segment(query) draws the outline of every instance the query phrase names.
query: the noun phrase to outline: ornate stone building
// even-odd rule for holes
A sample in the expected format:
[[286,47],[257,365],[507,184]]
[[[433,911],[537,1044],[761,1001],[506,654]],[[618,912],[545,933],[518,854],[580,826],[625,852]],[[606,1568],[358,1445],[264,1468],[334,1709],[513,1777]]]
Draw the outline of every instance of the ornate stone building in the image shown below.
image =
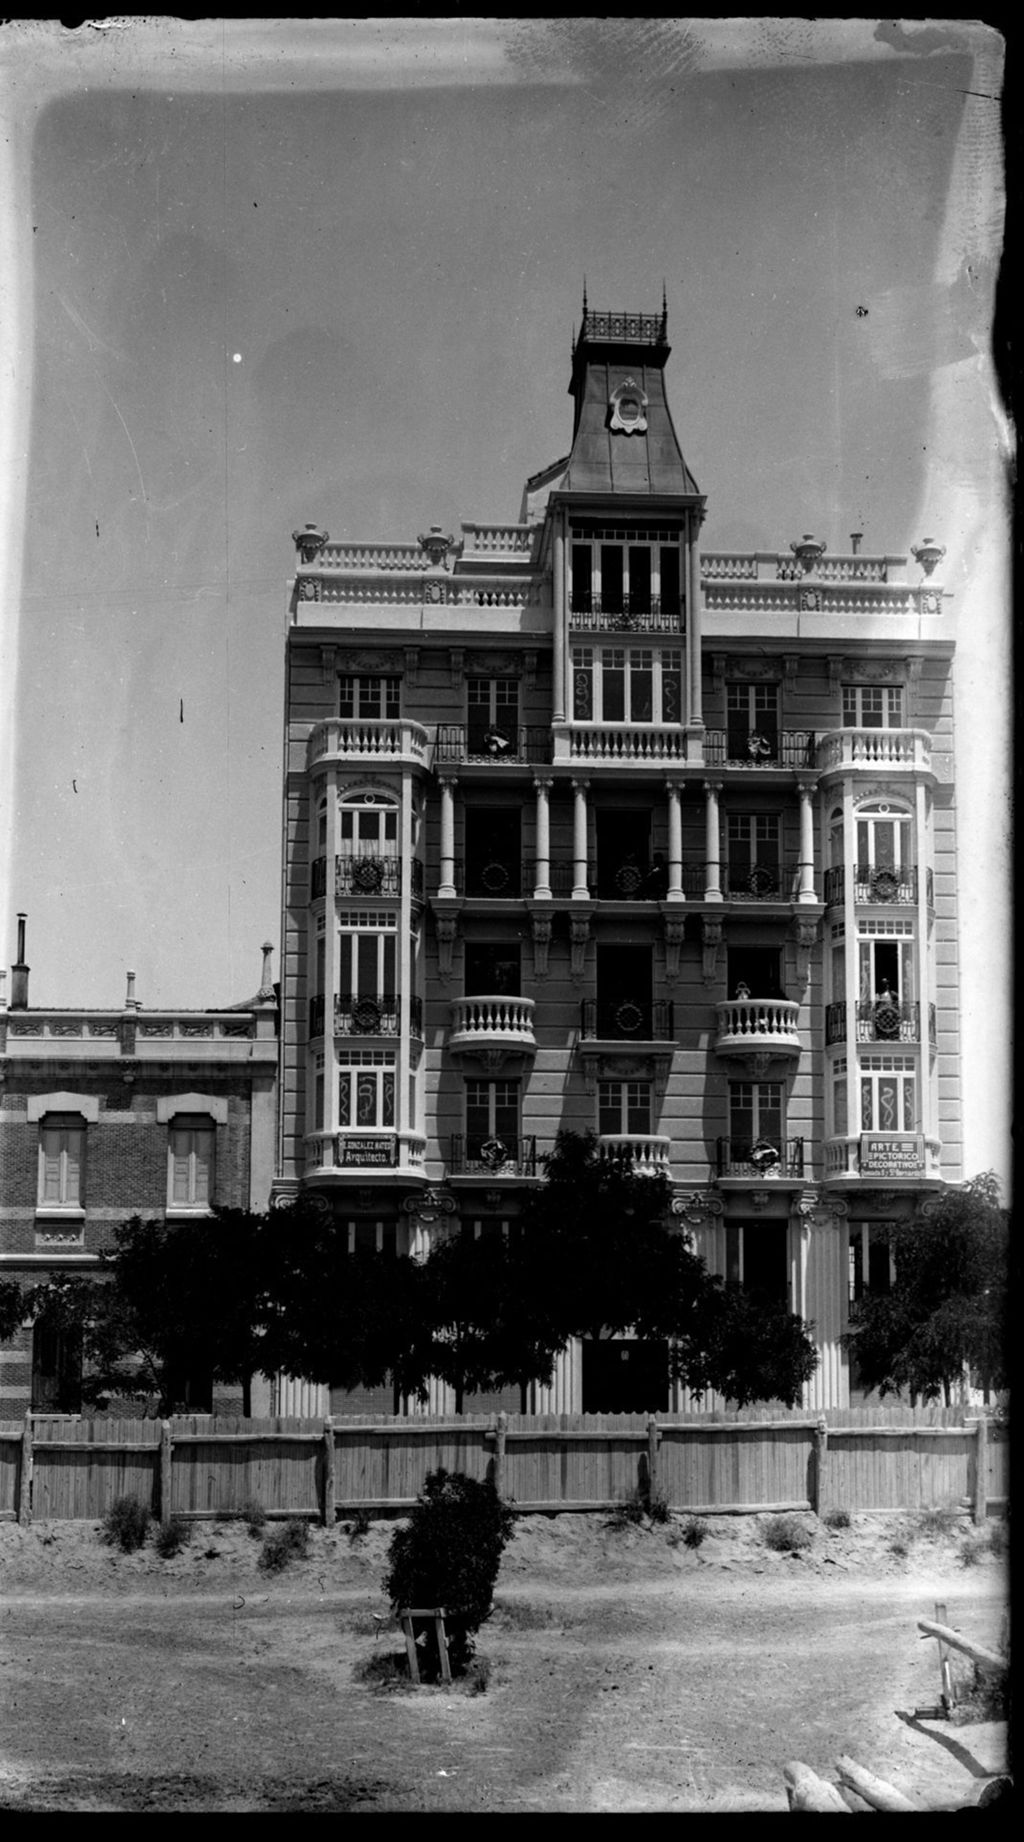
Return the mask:
[[[951,641],[930,538],[907,558],[862,552],[859,533],[837,554],[810,534],[755,555],[701,552],[705,500],[681,451],[665,391],[667,316],[594,312],[586,306],[572,355],[572,449],[527,482],[518,521],[382,544],[336,543],[314,525],[299,531],[287,646],[281,1121],[277,1196],[316,1192],[356,1245],[422,1250],[438,1232],[506,1230],[559,1127],[596,1130],[605,1151],[671,1174],[675,1214],[713,1270],[774,1291],[814,1324],[821,1357],[807,1406],[845,1406],[858,1392],[841,1340],[851,1296],[888,1280],[883,1225],[927,1206],[940,1181],[960,1178]],[[671,1407],[662,1352],[627,1341],[570,1347],[529,1404],[538,1410]],[[298,1389],[278,1406],[327,1406],[327,1391]]]
[[[133,1215],[171,1220],[208,1216],[211,1204],[266,1209],[275,1169],[278,998],[271,981],[269,946],[264,948],[261,987],[251,1001],[220,1011],[154,1010],[137,1000],[132,972],[121,1009],[57,1009],[29,1005],[29,968],[25,961],[25,917],[19,917],[18,961],[13,967],[9,1009],[0,979],[0,1275],[31,1286],[58,1274],[94,1272],[114,1224]],[[44,1321],[26,1325],[10,1345],[0,1348],[0,1417],[16,1417],[28,1409],[74,1411],[80,1406],[81,1352],[74,1341]],[[181,1375],[181,1402],[197,1410],[239,1410],[240,1391],[212,1390],[209,1376]]]

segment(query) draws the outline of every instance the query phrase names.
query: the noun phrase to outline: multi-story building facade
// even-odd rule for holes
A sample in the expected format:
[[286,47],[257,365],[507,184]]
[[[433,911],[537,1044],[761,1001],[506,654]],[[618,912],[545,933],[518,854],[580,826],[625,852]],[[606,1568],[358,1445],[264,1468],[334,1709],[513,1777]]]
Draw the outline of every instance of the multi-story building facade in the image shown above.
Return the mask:
[[[940,1181],[960,1178],[951,644],[932,539],[907,558],[862,553],[859,533],[836,555],[810,535],[763,554],[702,554],[705,503],[680,449],[665,392],[666,315],[595,313],[586,309],[572,355],[572,451],[527,481],[518,522],[388,544],[334,543],[314,525],[299,532],[287,647],[281,1113],[277,1194],[317,1193],[355,1245],[422,1251],[438,1233],[508,1229],[559,1128],[597,1131],[602,1149],[671,1175],[675,1214],[713,1270],[775,1291],[814,1325],[821,1358],[806,1404],[842,1407],[858,1394],[841,1341],[851,1297],[886,1280],[885,1223],[927,1206]],[[647,1350],[626,1344],[570,1347],[529,1403],[536,1411],[679,1405]]]
[[[264,948],[261,988],[248,1002],[216,1012],[148,1008],[135,997],[135,976],[130,972],[121,1009],[30,1007],[24,917],[19,917],[18,961],[13,965],[9,1007],[0,973],[0,1273],[28,1288],[59,1275],[95,1273],[115,1223],[137,1216],[172,1221],[208,1217],[213,1205],[264,1210],[270,1198],[275,1160],[278,996],[271,980],[269,945]],[[0,1352],[0,1418],[36,1411],[76,1411],[81,1405],[81,1350],[79,1342],[42,1318],[27,1323]],[[240,1390],[213,1387],[209,1376],[181,1373],[180,1401],[195,1410],[239,1410]],[[270,1390],[262,1387],[260,1405],[269,1405]]]

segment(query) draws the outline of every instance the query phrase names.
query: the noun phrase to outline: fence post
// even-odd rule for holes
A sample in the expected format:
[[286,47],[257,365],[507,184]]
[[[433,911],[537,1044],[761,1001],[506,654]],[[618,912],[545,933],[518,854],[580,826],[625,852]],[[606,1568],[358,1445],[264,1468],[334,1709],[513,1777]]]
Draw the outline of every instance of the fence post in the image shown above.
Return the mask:
[[170,1420],[166,1419],[161,1422],[161,1433],[159,1453],[159,1511],[161,1523],[169,1522],[171,1514],[172,1442],[172,1432]]
[[812,1509],[819,1518],[822,1514],[828,1498],[828,1429],[826,1417],[822,1415],[818,1418],[813,1435],[813,1492]]
[[334,1527],[336,1512],[336,1455],[333,1417],[327,1416],[324,1421],[323,1437],[324,1447],[324,1474],[322,1514],[324,1527]]
[[972,1518],[975,1525],[983,1524],[987,1517],[987,1417],[983,1412],[978,1419],[976,1429],[975,1482]]
[[647,1424],[648,1446],[648,1498],[649,1502],[654,1500],[657,1490],[657,1457],[659,1433],[656,1417],[650,1416]]
[[495,1487],[499,1500],[504,1501],[505,1493],[506,1443],[508,1417],[506,1411],[500,1411],[497,1416],[496,1430]]
[[33,1474],[33,1444],[31,1410],[27,1410],[22,1438],[22,1455],[18,1511],[18,1523],[24,1526],[31,1523],[32,1515],[31,1503]]

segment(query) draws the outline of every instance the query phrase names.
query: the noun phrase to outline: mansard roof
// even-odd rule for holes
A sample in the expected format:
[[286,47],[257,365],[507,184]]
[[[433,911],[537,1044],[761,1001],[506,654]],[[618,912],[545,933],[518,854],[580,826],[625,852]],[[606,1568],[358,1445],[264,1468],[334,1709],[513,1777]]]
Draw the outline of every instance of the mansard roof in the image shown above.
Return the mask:
[[[572,377],[569,390],[575,401],[573,446],[557,490],[577,492],[699,497],[699,488],[683,457],[665,392],[664,369],[671,350],[667,337],[667,307],[656,315],[589,310],[585,298],[579,337],[574,341]],[[638,403],[639,411],[632,422],[617,416],[618,397]]]

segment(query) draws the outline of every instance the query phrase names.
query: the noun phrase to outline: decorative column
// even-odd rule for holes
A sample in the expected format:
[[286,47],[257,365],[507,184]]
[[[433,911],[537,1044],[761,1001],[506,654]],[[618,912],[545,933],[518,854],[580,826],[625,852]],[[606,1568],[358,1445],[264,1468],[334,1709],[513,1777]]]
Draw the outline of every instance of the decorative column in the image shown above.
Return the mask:
[[588,869],[587,793],[589,781],[573,779],[572,783],[574,795],[573,853],[574,863],[574,883],[572,891],[573,899],[589,899]]
[[549,796],[553,782],[551,778],[538,778],[534,781],[536,796],[536,845],[535,850],[534,899],[551,899],[550,874],[550,855]]
[[719,806],[718,797],[722,788],[722,782],[705,781],[706,817],[705,883],[704,901],[720,902],[722,898],[720,872]]
[[677,782],[667,779],[666,786],[668,798],[668,877],[667,900],[685,901],[682,879],[682,838],[681,789]]
[[813,903],[817,900],[814,884],[814,832],[813,801],[816,783],[800,781],[798,785],[800,804],[799,827],[800,833],[798,903]]
[[565,608],[565,533],[564,514],[559,507],[555,513],[554,528],[553,559],[553,706],[552,721],[557,724],[566,722],[566,658],[567,642]]
[[701,668],[702,652],[701,643],[700,568],[699,533],[704,514],[703,507],[694,507],[688,514],[687,522],[688,544],[688,585],[686,635],[688,720],[687,725],[689,730],[703,731]]
[[440,777],[441,805],[440,881],[437,893],[441,897],[455,897],[456,893],[454,882],[454,780],[449,777]]

